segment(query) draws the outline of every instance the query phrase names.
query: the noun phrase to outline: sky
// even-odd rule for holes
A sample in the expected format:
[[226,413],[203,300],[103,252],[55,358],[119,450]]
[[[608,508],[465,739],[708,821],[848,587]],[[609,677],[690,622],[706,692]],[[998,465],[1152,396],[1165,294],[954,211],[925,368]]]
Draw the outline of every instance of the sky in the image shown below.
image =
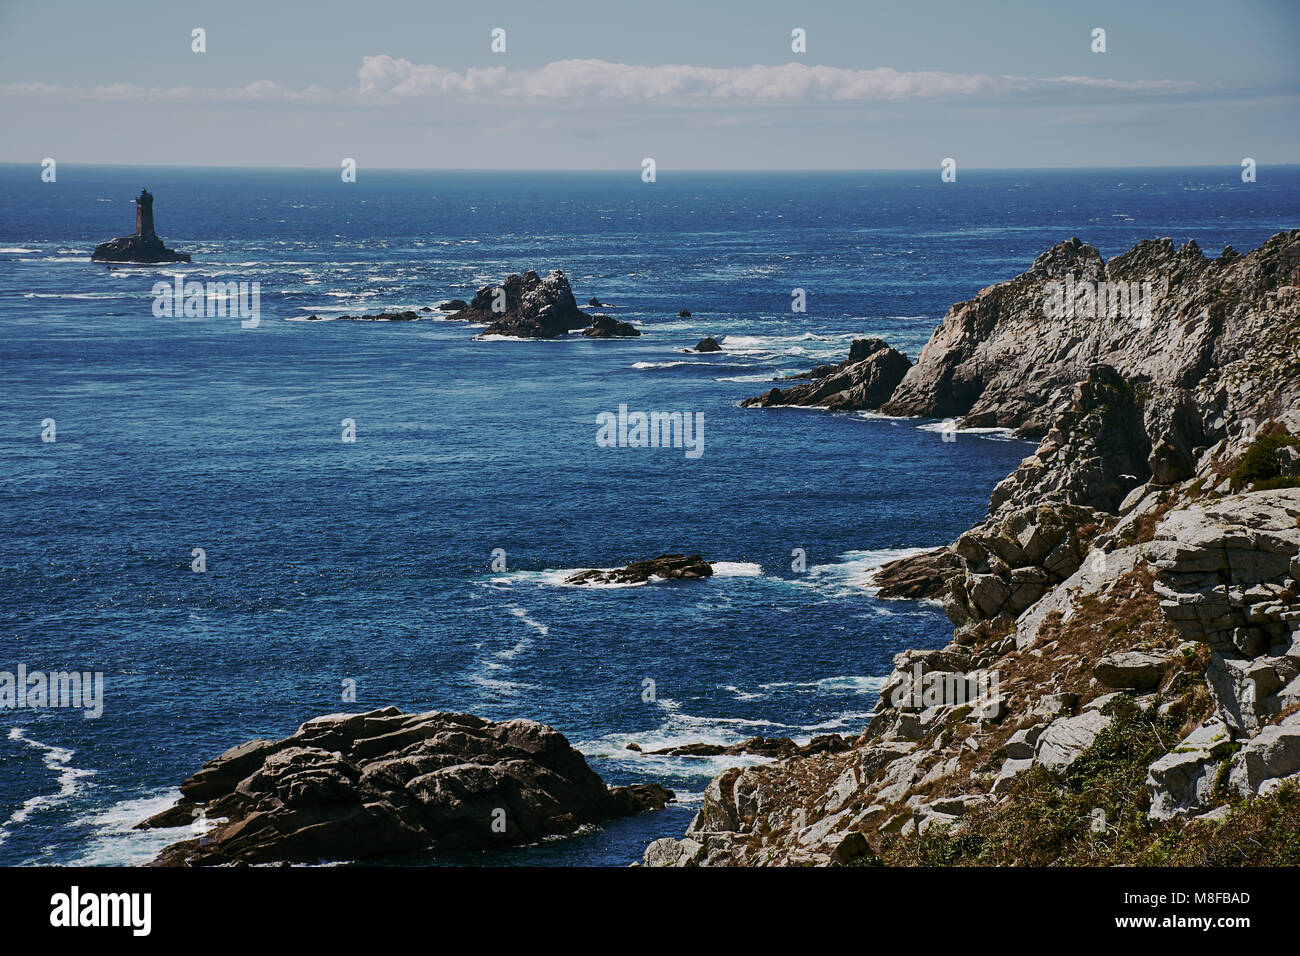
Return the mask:
[[[0,0],[0,162],[247,166],[338,167],[345,156],[364,168],[640,170],[647,156],[663,171],[674,169],[936,169],[950,156],[960,168],[1230,165],[1250,156],[1261,165],[1300,162],[1300,0],[1163,0],[1075,3],[956,0],[786,0],[527,0],[523,2],[412,0],[319,0],[313,3],[44,0]],[[805,31],[806,50],[792,50],[795,29]],[[195,28],[204,30],[205,52],[193,51]],[[493,30],[504,30],[504,52],[493,51]],[[1093,51],[1097,28],[1105,30],[1105,52]]]

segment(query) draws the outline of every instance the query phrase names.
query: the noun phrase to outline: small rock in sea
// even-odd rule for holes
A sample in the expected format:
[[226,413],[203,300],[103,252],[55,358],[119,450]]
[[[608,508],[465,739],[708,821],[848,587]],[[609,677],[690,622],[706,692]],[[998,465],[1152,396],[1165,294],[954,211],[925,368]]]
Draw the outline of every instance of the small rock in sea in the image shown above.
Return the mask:
[[721,351],[722,347],[713,337],[705,337],[695,346],[694,351],[699,352],[716,352]]
[[582,331],[582,335],[590,337],[635,337],[642,334],[629,323],[614,320],[609,315],[597,314],[592,317],[592,326]]
[[594,296],[588,300],[588,306],[592,308],[597,308],[602,307],[602,303]]
[[567,578],[565,583],[582,585],[599,584],[638,584],[649,580],[652,576],[665,579],[702,579],[713,575],[712,566],[698,555],[667,554],[631,563],[623,568],[608,570],[595,569],[579,571]]
[[634,751],[639,753],[642,752],[642,748],[638,744],[634,742],[629,742],[625,747],[626,750]]
[[418,319],[418,315],[415,311],[407,310],[400,312],[386,312],[375,314],[365,314],[356,316],[350,315],[342,315],[337,318],[341,321],[413,321]]
[[470,308],[469,303],[461,299],[454,299],[452,300],[443,302],[438,306],[439,310],[446,312],[457,312]]
[[687,310],[680,310],[678,314],[678,318],[691,318],[691,312]]
[[451,319],[488,323],[481,335],[499,335],[524,338],[554,338],[589,326],[592,317],[578,309],[570,284],[562,271],[553,269],[544,279],[535,271],[509,275],[499,286],[487,286],[480,288],[468,306],[451,315]]
[[911,367],[911,362],[901,353],[887,345],[883,340],[873,338],[856,340],[851,344],[849,358],[837,365],[820,366],[796,378],[809,378],[808,383],[792,386],[784,390],[773,388],[759,396],[746,399],[740,403],[744,407],[775,407],[782,406],[819,407],[835,410],[874,410],[888,401]]

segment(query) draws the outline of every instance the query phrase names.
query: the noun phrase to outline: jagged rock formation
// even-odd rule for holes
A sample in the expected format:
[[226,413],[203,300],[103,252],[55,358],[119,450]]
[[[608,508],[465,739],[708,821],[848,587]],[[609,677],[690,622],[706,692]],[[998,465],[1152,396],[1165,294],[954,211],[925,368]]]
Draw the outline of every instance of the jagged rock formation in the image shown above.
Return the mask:
[[554,269],[543,279],[534,271],[509,275],[500,286],[485,286],[478,291],[467,307],[447,317],[452,320],[489,323],[483,333],[528,338],[553,338],[591,325],[591,317],[578,309],[570,284],[562,271]]
[[591,569],[579,571],[566,579],[565,584],[581,585],[642,584],[653,578],[669,580],[695,580],[710,577],[714,573],[711,564],[703,560],[699,554],[665,554],[653,558],[637,561],[619,569]]
[[[684,840],[658,840],[645,851],[646,865],[789,865],[911,860],[926,839],[962,838],[944,845],[956,858],[973,846],[1001,861],[1058,862],[1059,846],[1044,858],[1026,827],[1048,829],[1057,823],[1017,814],[1022,801],[1114,800],[1130,842],[1146,839],[1156,854],[1169,827],[1188,827],[1189,841],[1250,811],[1229,800],[1271,798],[1300,788],[1300,487],[1295,436],[1300,435],[1300,272],[1293,263],[1300,231],[1278,234],[1252,253],[1207,260],[1193,244],[1147,241],[1109,262],[1075,239],[1047,251],[1026,274],[955,305],[881,410],[889,414],[960,418],[963,426],[1003,426],[1040,439],[1039,447],[992,493],[988,518],[949,546],[885,566],[873,580],[884,597],[940,597],[955,627],[947,647],[899,654],[869,725],[846,751],[787,757],[761,766],[729,769],[712,782]],[[1156,291],[1149,308],[1073,318],[1043,306],[1057,283],[1149,282]],[[1119,791],[1107,768],[1140,757],[1146,785]],[[1078,858],[1097,861],[1109,838],[1095,835]]]
[[821,407],[833,410],[870,410],[878,408],[888,399],[912,365],[907,358],[881,340],[873,338],[856,340],[851,344],[849,358],[837,365],[820,366],[798,377],[812,379],[808,383],[791,387],[785,390],[774,388],[762,395],[741,401],[744,407],[767,407],[788,406]]
[[92,261],[102,262],[145,263],[191,262],[190,254],[177,252],[167,248],[155,232],[153,212],[154,196],[143,188],[136,200],[136,230],[133,235],[114,239],[97,245],[92,254]]
[[609,789],[559,731],[525,719],[496,723],[469,715],[437,712],[405,714],[392,707],[365,713],[328,715],[307,721],[291,736],[278,741],[254,740],[227,751],[181,784],[182,803],[141,826],[178,826],[200,816],[222,822],[201,837],[169,845],[153,864],[199,866],[237,863],[308,862],[390,857],[414,851],[514,845],[576,830],[581,824],[663,807],[673,794],[653,784]]

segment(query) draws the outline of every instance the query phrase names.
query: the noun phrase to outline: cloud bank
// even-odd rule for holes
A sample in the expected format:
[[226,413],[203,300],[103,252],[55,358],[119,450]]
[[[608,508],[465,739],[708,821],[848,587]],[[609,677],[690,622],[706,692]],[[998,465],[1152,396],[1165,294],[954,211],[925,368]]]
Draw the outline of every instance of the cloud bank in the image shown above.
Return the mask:
[[1030,95],[1075,97],[1109,93],[1166,96],[1207,92],[1197,82],[1165,80],[1120,80],[1079,76],[1031,77],[936,71],[901,72],[887,67],[852,69],[794,63],[727,68],[674,65],[641,66],[594,59],[563,59],[535,69],[471,68],[461,71],[380,54],[363,57],[355,88],[333,91],[317,86],[293,89],[272,81],[257,81],[237,88],[149,87],[130,84],[114,84],[85,88],[43,83],[0,84],[0,95],[27,97],[57,96],[104,101],[178,101],[247,103],[269,102],[356,105],[434,100],[637,103],[734,106],[746,104],[863,103],[963,97],[993,100]]
[[995,95],[1069,88],[1102,89],[1148,93],[1185,93],[1198,89],[1198,83],[1165,80],[1129,81],[1073,76],[1042,78],[932,71],[900,72],[887,67],[850,69],[794,63],[733,68],[716,68],[679,65],[641,66],[590,59],[572,59],[553,62],[539,69],[473,68],[460,72],[434,65],[420,65],[384,54],[364,57],[358,76],[360,93],[367,96],[422,97],[470,94],[552,99],[749,101],[787,103],[813,101],[890,101],[913,98]]

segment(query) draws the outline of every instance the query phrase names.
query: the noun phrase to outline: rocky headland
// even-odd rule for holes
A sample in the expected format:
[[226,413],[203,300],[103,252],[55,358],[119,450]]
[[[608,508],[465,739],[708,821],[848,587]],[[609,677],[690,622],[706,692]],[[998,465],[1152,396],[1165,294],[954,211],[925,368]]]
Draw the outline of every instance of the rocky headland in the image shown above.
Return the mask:
[[[962,427],[1005,427],[1040,444],[994,491],[986,518],[950,544],[881,568],[874,581],[882,597],[940,600],[955,630],[948,646],[900,653],[867,728],[843,750],[791,755],[760,766],[728,769],[712,782],[684,838],[658,840],[644,853],[646,865],[1013,864],[1234,865],[1300,863],[1300,269],[1300,230],[1293,229],[1244,256],[1229,248],[1211,260],[1193,242],[1145,241],[1111,260],[1074,238],[1040,255],[1027,272],[952,306],[913,366],[902,368],[878,343],[786,390],[773,390],[749,404],[879,409],[889,415],[953,418]],[[1123,290],[1149,289],[1144,299],[1116,297]],[[1062,287],[1083,295],[1059,308]]]
[[172,808],[140,824],[142,829],[214,824],[201,835],[172,844],[159,854],[154,866],[198,866],[287,862],[298,863],[386,858],[410,853],[510,846],[573,832],[585,824],[663,807],[674,795],[656,784],[609,788],[558,730],[524,719],[496,722],[465,714],[436,712],[409,715],[391,707],[365,713],[326,715],[309,720],[287,739],[247,741],[217,757],[181,784],[182,799]]

